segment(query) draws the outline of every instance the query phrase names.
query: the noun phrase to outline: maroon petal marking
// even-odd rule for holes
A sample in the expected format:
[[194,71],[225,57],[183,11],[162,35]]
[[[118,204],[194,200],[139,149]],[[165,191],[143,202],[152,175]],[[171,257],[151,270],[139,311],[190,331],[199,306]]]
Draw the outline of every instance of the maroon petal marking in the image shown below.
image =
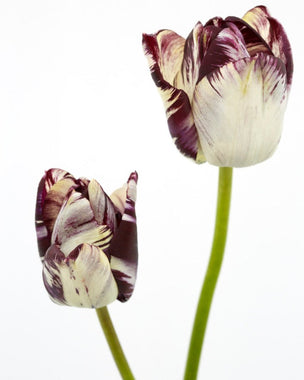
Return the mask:
[[206,30],[206,34],[208,38],[200,72],[200,80],[206,75],[220,67],[221,67],[230,62],[236,61],[250,56],[246,48],[246,44],[242,35],[238,28],[233,23],[225,23],[226,27],[220,30],[218,27],[209,26]]
[[264,6],[259,6],[254,8],[247,12],[243,18],[248,24],[256,30],[267,43],[275,56],[281,59],[286,66],[287,78],[287,82],[289,88],[292,82],[293,68],[293,63],[291,47],[285,31],[283,27],[275,18],[271,17],[266,7]]
[[49,169],[41,180],[38,187],[36,205],[35,219],[37,238],[39,254],[42,259],[51,243],[51,237],[55,221],[66,196],[69,191],[77,186],[75,178],[69,173],[61,169]]
[[184,48],[183,59],[181,67],[181,70],[178,74],[175,81],[176,87],[180,88],[184,90],[188,96],[190,103],[191,103],[194,91],[198,78],[200,70],[201,63],[203,56],[203,50],[204,28],[202,24],[198,22],[187,38],[185,42]]
[[240,31],[243,36],[249,54],[252,57],[259,53],[261,53],[273,55],[272,51],[267,43],[254,28],[253,28],[243,20],[237,17],[228,17],[224,20],[228,23],[233,23]]
[[167,83],[174,87],[174,81],[181,68],[182,61],[185,42],[185,39],[174,32],[169,30],[164,29],[153,35],[143,35],[144,40],[143,40],[146,45],[145,49],[148,49],[150,54],[153,56],[153,59],[158,66],[161,72],[164,81],[169,82]]
[[[182,90],[174,87],[173,84],[166,80],[165,76],[172,81],[173,75],[169,78],[168,70],[164,70],[164,62],[168,62],[168,58],[164,61],[161,55],[163,52],[164,48],[159,46],[158,39],[158,34],[154,35],[143,34],[143,45],[145,53],[148,59],[152,77],[161,94],[165,106],[169,129],[171,135],[177,147],[182,153],[198,162],[203,162],[202,155],[194,122],[190,102],[186,93]],[[166,71],[165,75],[163,71]]]
[[224,22],[224,20],[220,17],[214,17],[212,18],[205,23],[205,27],[212,26],[219,28],[218,30],[220,31]]
[[92,210],[96,221],[100,225],[105,225],[109,227],[114,234],[117,225],[116,214],[116,208],[111,200],[104,191],[100,184],[96,180],[92,180],[89,184],[87,190],[88,188],[88,197],[90,204]]
[[104,251],[109,245],[113,233],[107,225],[100,225],[96,220],[89,201],[81,192],[72,191],[67,197],[58,215],[54,228],[52,236],[52,243],[60,245],[62,252],[67,256],[79,245],[85,243],[94,245],[100,248]]
[[51,298],[55,303],[67,305],[66,301],[64,297],[62,282],[60,275],[59,267],[61,263],[65,260],[65,255],[61,251],[59,245],[53,245],[49,247],[46,253],[45,258],[43,265],[43,281],[46,289]]
[[193,119],[192,108],[188,97],[183,90],[172,89],[172,90],[168,99],[168,103],[170,104],[166,110],[168,126],[171,135],[177,148],[186,156],[194,159],[197,163],[201,163],[205,161],[199,142],[195,124]]
[[137,232],[135,206],[136,196],[136,187],[138,176],[136,172],[133,172],[128,179],[127,188],[127,193],[125,205],[125,210],[118,228],[112,239],[109,249],[111,269],[118,286],[119,292],[118,299],[122,302],[127,301],[131,296],[133,292],[136,279],[138,257]]
[[43,269],[43,277],[46,288],[51,298],[55,303],[79,307],[97,308],[105,306],[115,300],[118,294],[118,288],[112,273],[108,259],[104,253],[98,247],[88,244],[80,244],[66,257],[57,245],[52,245],[46,254]]

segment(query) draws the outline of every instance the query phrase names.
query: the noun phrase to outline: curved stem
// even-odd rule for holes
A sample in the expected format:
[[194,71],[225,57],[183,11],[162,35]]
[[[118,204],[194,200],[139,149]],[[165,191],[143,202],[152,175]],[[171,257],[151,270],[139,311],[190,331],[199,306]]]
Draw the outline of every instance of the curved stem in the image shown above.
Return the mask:
[[205,334],[209,313],[215,288],[220,271],[224,253],[227,233],[231,195],[232,175],[232,168],[224,167],[219,169],[218,195],[217,204],[217,208],[213,242],[210,257],[197,308],[191,338],[186,366],[184,380],[195,380],[197,377],[201,352]]
[[117,335],[110,317],[107,307],[96,309],[96,311],[98,318],[103,330],[115,362],[123,380],[135,380],[121,346]]

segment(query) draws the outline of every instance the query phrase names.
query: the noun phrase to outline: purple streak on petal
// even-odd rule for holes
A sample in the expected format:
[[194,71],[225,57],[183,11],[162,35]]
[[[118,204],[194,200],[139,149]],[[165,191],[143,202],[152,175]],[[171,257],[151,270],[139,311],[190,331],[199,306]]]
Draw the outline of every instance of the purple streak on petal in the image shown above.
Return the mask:
[[286,66],[287,80],[287,84],[289,88],[292,82],[293,72],[293,61],[291,47],[289,41],[285,32],[281,24],[271,17],[269,20],[271,26],[272,32],[272,38],[270,43],[270,47],[273,48],[276,40],[280,48],[280,53],[279,57],[283,62]]
[[[51,199],[49,199],[48,195],[54,185],[60,181],[65,180],[70,181],[71,188],[75,183],[75,178],[69,173],[61,169],[49,169],[45,174],[41,180],[38,187],[36,205],[35,218],[38,248],[40,256],[42,259],[51,243],[51,236],[55,218],[59,211],[65,195],[65,189],[62,189],[62,193],[53,193]],[[50,215],[48,209],[52,211]]]
[[171,135],[174,140],[175,144],[180,151],[187,156],[195,160],[197,156],[198,150],[198,137],[192,113],[192,108],[188,97],[184,91],[180,90],[174,89],[171,94],[169,101],[173,103],[166,111],[168,119],[167,119],[169,130]]
[[[103,225],[107,225],[111,230],[114,233],[117,227],[117,212],[116,208],[113,203],[109,197],[103,190],[101,186],[100,186],[103,196],[99,200],[99,204],[93,206],[91,202],[91,206],[94,213],[94,215],[98,223]],[[98,214],[100,203],[102,203],[103,210],[103,214],[102,216],[99,212],[99,216]]]
[[93,244],[101,248],[105,252],[109,245],[111,239],[112,233],[110,229],[107,225],[98,223],[95,218],[89,201],[87,198],[82,195],[82,192],[72,191],[67,197],[58,215],[52,235],[52,242],[60,245],[62,251],[65,255],[67,257],[73,249],[77,247],[81,243]]
[[127,301],[131,296],[133,292],[136,279],[137,266],[138,260],[137,232],[135,206],[136,198],[136,188],[138,177],[137,173],[133,172],[129,177],[127,185],[127,194],[124,214],[116,232],[114,235],[109,248],[109,252],[111,259],[111,264],[112,272],[117,283],[119,291],[118,299],[122,302]]
[[231,23],[225,23],[225,27],[219,31],[218,27],[209,26],[209,29],[206,28],[206,35],[208,38],[200,72],[200,80],[206,75],[220,67],[225,65],[230,62],[236,61],[243,58],[249,57],[245,42],[241,33],[237,27]]
[[143,45],[145,53],[152,62],[150,66],[151,75],[157,87],[166,97],[166,101],[170,104],[166,110],[169,128],[171,134],[178,149],[185,155],[195,160],[199,151],[199,144],[197,132],[194,124],[191,106],[189,99],[185,92],[172,86],[166,81],[165,81],[159,66],[160,53],[157,41],[157,35],[151,35],[143,34]]
[[212,26],[219,28],[220,31],[222,29],[222,25],[224,21],[221,17],[214,17],[212,18],[205,23],[205,27]]
[[259,53],[270,54],[268,55],[273,55],[272,51],[266,41],[261,37],[259,33],[247,23],[243,20],[237,17],[231,16],[225,19],[226,23],[233,23],[240,31],[243,36],[244,40],[246,44],[246,47],[250,55],[250,56],[254,56]]
[[51,298],[53,300],[57,303],[66,304],[65,298],[64,297],[62,283],[59,274],[58,266],[61,262],[65,260],[65,256],[60,250],[59,246],[53,244],[47,251],[45,257],[43,265],[43,279],[45,287]]
[[286,66],[287,78],[287,84],[289,88],[292,81],[293,67],[293,63],[291,47],[288,38],[284,29],[282,25],[274,18],[270,14],[265,6],[258,6],[248,11],[244,17],[258,33],[260,33],[269,46],[275,56],[281,59]]
[[183,59],[181,67],[182,78],[183,82],[183,88],[191,101],[198,78],[202,59],[203,57],[203,50],[204,46],[203,42],[204,38],[204,28],[202,24],[198,22],[187,38],[185,42],[184,48]]
[[116,227],[116,209],[112,201],[104,191],[100,184],[95,180],[91,181],[87,181],[83,189],[77,189],[83,196],[87,198],[89,202],[96,221],[99,225],[105,225],[110,228],[114,234]]

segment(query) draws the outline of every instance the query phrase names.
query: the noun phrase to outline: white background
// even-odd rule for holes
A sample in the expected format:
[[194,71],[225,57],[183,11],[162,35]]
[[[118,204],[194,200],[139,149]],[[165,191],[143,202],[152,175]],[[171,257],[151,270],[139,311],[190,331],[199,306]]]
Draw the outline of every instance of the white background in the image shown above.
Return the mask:
[[[37,253],[34,220],[36,187],[45,169],[59,166],[78,177],[96,178],[108,193],[121,186],[135,168],[139,174],[137,211],[140,255],[138,278],[134,295],[127,304],[113,303],[109,309],[126,353],[137,380],[177,380],[182,378],[194,312],[209,253],[213,229],[218,169],[207,164],[199,166],[182,156],[171,141],[161,100],[152,81],[141,46],[141,32],[153,33],[162,28],[169,28],[186,37],[198,20],[205,22],[213,16],[241,16],[256,4],[251,1],[144,0],[72,1],[2,1],[0,5],[0,99],[1,247],[0,378],[6,380],[64,380],[68,379],[113,380],[120,378],[93,310],[60,307],[50,301],[41,281],[41,264]],[[304,376],[304,259],[303,226],[304,204],[303,139],[303,18],[299,2],[273,1],[266,3],[272,15],[283,23],[293,47],[295,66],[294,80],[280,145],[272,158],[257,166],[235,170],[229,235],[224,262],[214,300],[206,337],[199,380],[269,380],[302,380]]]

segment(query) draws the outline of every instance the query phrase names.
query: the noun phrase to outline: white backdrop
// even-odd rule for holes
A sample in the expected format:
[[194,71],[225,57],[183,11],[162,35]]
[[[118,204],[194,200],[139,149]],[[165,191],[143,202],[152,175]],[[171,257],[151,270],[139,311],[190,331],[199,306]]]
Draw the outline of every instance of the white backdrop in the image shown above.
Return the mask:
[[[45,169],[58,166],[78,176],[95,177],[109,194],[123,183],[135,168],[139,174],[137,209],[140,257],[138,279],[133,297],[127,304],[113,303],[109,309],[132,368],[138,380],[177,380],[182,378],[194,312],[208,257],[212,237],[216,199],[217,169],[207,164],[199,166],[182,156],[171,141],[161,100],[152,81],[141,46],[141,32],[153,33],[162,28],[169,28],[186,37],[197,21],[205,22],[213,16],[241,16],[256,4],[250,1],[145,0],[77,1],[15,1],[1,0],[0,5],[0,93],[1,249],[0,378],[6,380],[64,380],[68,379],[115,380],[120,378],[93,310],[60,307],[50,301],[43,286],[34,228],[34,210],[37,184]],[[230,225],[226,253],[209,321],[199,379],[212,380],[269,380],[302,380],[304,376],[304,257],[303,226],[304,204],[303,139],[303,18],[299,3],[271,0],[266,4],[272,15],[282,22],[292,43],[295,65],[294,82],[285,119],[284,132],[278,149],[272,159],[253,167],[235,170]]]

